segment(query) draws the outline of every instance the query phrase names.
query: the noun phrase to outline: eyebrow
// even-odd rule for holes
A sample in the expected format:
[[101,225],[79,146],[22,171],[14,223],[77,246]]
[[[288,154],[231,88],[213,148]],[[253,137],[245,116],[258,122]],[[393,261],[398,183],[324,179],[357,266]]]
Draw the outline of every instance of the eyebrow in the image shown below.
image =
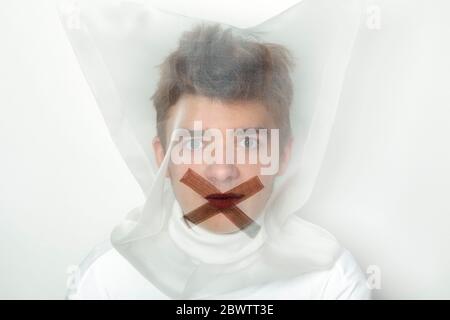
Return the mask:
[[[270,135],[271,131],[271,129],[270,128],[262,127],[248,127],[246,128],[229,128],[232,130],[240,130],[236,133],[239,134],[246,134],[244,133],[248,131],[246,130],[254,130],[257,132],[259,132],[259,130],[267,130],[267,134]],[[190,132],[191,136],[192,136],[196,134],[198,135],[202,135],[209,129],[205,129],[200,131],[198,130],[185,129],[187,128],[184,129]],[[243,130],[243,132],[239,131],[242,130]]]

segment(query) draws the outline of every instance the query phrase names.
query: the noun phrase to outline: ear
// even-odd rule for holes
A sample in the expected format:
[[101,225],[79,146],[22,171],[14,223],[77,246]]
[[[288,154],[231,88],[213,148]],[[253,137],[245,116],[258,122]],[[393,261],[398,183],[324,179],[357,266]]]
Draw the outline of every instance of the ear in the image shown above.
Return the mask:
[[[164,159],[165,155],[165,150],[160,138],[157,136],[153,138],[152,143],[154,154],[158,167],[161,167],[161,165]],[[166,174],[166,177],[169,177],[169,169]]]
[[291,158],[293,141],[293,137],[291,136],[290,136],[280,155],[280,165],[279,170],[277,174],[277,176],[282,176],[286,171]]

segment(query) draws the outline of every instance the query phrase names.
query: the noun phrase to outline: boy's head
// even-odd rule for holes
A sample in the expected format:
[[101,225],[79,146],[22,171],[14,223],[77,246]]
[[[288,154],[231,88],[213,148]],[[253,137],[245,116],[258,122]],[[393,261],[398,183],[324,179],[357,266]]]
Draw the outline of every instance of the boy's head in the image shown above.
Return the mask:
[[[267,129],[269,134],[274,128],[279,134],[279,140],[260,141],[259,136],[238,134],[220,144],[215,143],[215,150],[229,147],[232,140],[232,147],[236,152],[243,151],[249,157],[265,144],[266,149],[279,155],[279,168],[275,174],[260,175],[262,163],[240,163],[236,162],[218,163],[207,162],[186,164],[169,162],[168,173],[175,195],[185,214],[203,204],[205,200],[179,181],[189,167],[224,192],[255,176],[259,176],[265,187],[261,192],[238,205],[249,216],[254,219],[261,213],[271,193],[275,177],[284,171],[288,162],[292,143],[289,111],[293,94],[292,84],[290,76],[291,61],[288,50],[279,45],[259,42],[234,35],[231,29],[223,30],[218,25],[206,26],[202,25],[182,35],[178,48],[168,56],[161,66],[161,76],[156,91],[152,97],[157,115],[157,137],[152,141],[156,157],[160,165],[169,146],[173,130],[181,128],[194,132],[194,123],[200,122],[203,130],[223,133],[223,137],[228,136],[227,130],[236,129]],[[223,215],[218,214],[202,223],[203,227],[216,233],[229,233],[239,229]],[[183,152],[194,152],[204,148],[209,144],[202,138],[195,138],[182,145]]]

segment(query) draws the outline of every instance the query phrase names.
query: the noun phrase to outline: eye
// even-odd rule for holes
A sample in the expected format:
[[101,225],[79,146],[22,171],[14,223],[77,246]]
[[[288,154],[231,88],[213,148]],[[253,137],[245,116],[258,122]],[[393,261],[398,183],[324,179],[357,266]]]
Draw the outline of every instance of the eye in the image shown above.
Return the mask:
[[189,150],[197,150],[202,148],[203,146],[203,141],[200,139],[189,139],[189,140],[185,142],[184,146]]
[[247,149],[254,149],[258,147],[258,141],[256,138],[248,137],[249,136],[245,137],[239,141],[240,146]]

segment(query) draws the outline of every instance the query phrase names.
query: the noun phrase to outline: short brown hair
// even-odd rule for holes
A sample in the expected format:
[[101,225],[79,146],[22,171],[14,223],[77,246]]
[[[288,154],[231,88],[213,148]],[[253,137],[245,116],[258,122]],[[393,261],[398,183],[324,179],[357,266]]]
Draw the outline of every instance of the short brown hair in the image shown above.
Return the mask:
[[167,119],[170,107],[174,105],[183,94],[195,94],[218,99],[225,102],[233,102],[241,100],[255,100],[262,103],[274,117],[275,123],[280,127],[280,138],[282,143],[291,133],[289,114],[293,94],[292,81],[290,77],[290,69],[293,64],[288,50],[279,44],[265,43],[246,39],[233,33],[231,28],[224,30],[218,25],[208,25],[202,24],[187,32],[182,35],[177,49],[168,56],[160,66],[160,79],[156,90],[152,98],[157,114],[157,133],[165,146],[165,123]]

